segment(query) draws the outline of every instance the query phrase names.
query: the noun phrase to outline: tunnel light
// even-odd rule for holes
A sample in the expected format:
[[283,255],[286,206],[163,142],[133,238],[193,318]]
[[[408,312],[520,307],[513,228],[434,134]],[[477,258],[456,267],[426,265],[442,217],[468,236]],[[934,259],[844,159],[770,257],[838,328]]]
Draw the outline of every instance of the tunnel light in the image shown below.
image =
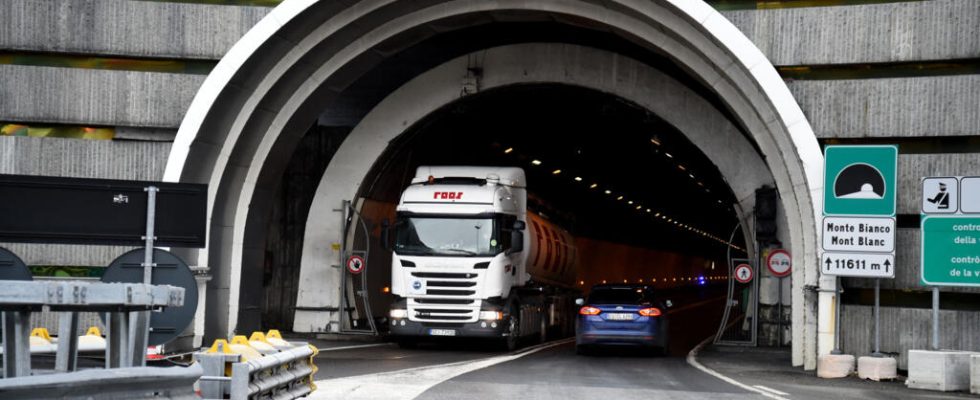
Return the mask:
[[721,204],[722,204],[722,201],[721,200],[717,200],[718,203]]
[[662,215],[658,212],[653,216],[658,217],[659,217]]
[[704,186],[703,182],[699,181],[697,183],[699,186],[704,187]]
[[582,180],[582,178],[580,177],[574,177],[574,180],[578,182],[581,182]]
[[628,200],[628,204],[631,205],[634,203],[631,199],[629,202]]
[[652,282],[655,283],[657,282],[657,279],[656,278],[652,278]]
[[678,169],[680,169],[682,171],[686,171],[686,167],[682,165],[678,165]]
[[609,190],[605,190],[605,194],[610,195],[612,192]]
[[513,147],[510,147],[505,150],[504,149],[504,154],[509,154],[514,150]]
[[646,211],[647,213],[651,213],[652,211],[651,209],[647,208]]
[[553,171],[552,174],[555,175],[561,174],[562,171],[559,169],[557,169]]
[[662,145],[661,144],[661,143],[657,137],[653,137],[650,139],[651,143],[652,143],[658,146]]
[[669,158],[673,158],[673,156],[669,153],[665,152],[664,154]]
[[641,205],[637,205],[635,209],[637,210],[641,210],[642,208],[642,206]]
[[608,282],[606,280],[602,280],[602,283],[605,284]]
[[696,179],[694,175],[690,173],[689,172],[689,177],[693,179]]
[[584,281],[580,281],[579,284],[580,286],[584,285]]
[[542,164],[543,163],[539,160],[536,159],[531,161],[531,164],[537,166]]
[[628,280],[624,279],[623,282],[624,284],[628,283]]
[[591,184],[589,188],[592,189],[594,189],[598,187],[598,184],[596,183],[592,183],[594,184]]
[[621,200],[619,201],[623,200],[624,196],[619,196],[618,195],[617,200]]
[[638,283],[642,283],[643,281],[643,279],[638,279]]

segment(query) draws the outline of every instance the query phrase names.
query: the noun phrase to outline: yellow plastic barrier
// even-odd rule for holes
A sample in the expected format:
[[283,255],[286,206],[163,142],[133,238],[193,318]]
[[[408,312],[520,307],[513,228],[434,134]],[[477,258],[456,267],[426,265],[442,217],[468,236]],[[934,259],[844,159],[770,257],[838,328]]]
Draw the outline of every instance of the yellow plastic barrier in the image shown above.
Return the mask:
[[45,340],[49,343],[53,341],[51,336],[49,332],[46,328],[42,327],[38,327],[33,329],[30,334],[31,337],[36,337],[41,338]]
[[244,336],[237,335],[233,337],[229,347],[232,352],[242,355],[242,361],[246,361],[262,357],[263,354],[252,346],[251,342]]
[[97,336],[101,337],[102,335],[98,327],[96,326],[90,326],[87,331],[85,335],[88,336]]
[[[282,338],[281,333],[277,330],[269,330],[265,335],[265,342],[266,342],[279,349],[286,349],[294,346]],[[259,331],[255,333],[260,333]]]
[[248,341],[252,348],[264,355],[269,354],[277,353],[279,350],[273,345],[266,341],[266,338],[263,332],[257,331],[258,332],[253,332]]

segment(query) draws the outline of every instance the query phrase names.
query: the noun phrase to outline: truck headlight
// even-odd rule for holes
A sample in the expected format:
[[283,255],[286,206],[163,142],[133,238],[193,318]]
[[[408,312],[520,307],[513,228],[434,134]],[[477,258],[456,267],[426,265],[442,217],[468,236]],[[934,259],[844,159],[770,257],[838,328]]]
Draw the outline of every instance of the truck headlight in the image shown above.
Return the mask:
[[481,311],[479,315],[479,319],[482,320],[492,321],[501,320],[503,317],[503,313],[499,311]]
[[395,319],[403,319],[408,317],[408,311],[404,309],[391,309],[389,314],[390,318]]

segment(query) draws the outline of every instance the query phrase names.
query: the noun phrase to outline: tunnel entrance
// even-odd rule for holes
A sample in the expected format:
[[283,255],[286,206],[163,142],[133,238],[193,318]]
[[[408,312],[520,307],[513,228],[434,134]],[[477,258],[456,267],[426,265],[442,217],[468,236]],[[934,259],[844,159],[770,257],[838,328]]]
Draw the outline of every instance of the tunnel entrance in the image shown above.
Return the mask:
[[[646,200],[654,192],[613,167],[640,168],[659,159],[631,153],[642,148],[652,151],[651,137],[592,133],[606,140],[634,137],[635,143],[624,143],[628,160],[589,161],[598,182],[624,192],[610,203],[610,215],[630,215],[630,208],[614,209],[619,202],[634,201],[633,216],[655,205],[684,215],[667,218],[668,228],[682,224],[719,236],[711,221],[732,226],[732,217],[743,222],[743,234],[748,238],[754,190],[764,184],[775,185],[781,198],[781,240],[791,248],[799,269],[794,269],[794,362],[815,361],[816,341],[815,296],[802,292],[805,285],[816,285],[814,191],[819,189],[821,155],[812,131],[772,66],[727,20],[701,1],[635,3],[550,0],[502,2],[434,1],[421,3],[364,0],[355,4],[283,2],[228,54],[206,81],[184,119],[168,163],[165,180],[210,183],[208,249],[181,255],[213,270],[214,278],[208,286],[206,328],[208,337],[223,336],[261,321],[262,273],[268,250],[273,203],[288,166],[305,144],[324,145],[325,158],[313,152],[310,166],[326,165],[312,195],[303,225],[303,243],[289,250],[300,255],[293,326],[299,332],[333,331],[339,313],[338,248],[344,224],[336,210],[344,199],[367,204],[365,199],[388,197],[397,180],[372,169],[388,147],[410,128],[432,123],[431,136],[451,135],[453,113],[432,120],[427,117],[453,103],[473,107],[486,95],[535,84],[559,94],[562,86],[592,90],[647,111],[651,116],[604,122],[625,130],[661,119],[695,146],[711,163],[692,162],[694,177],[713,192],[690,200],[696,203],[730,189],[727,198],[715,198],[732,209],[689,214],[670,209],[684,202]],[[662,237],[662,242],[683,241],[650,223],[643,227],[634,218],[620,217],[624,230],[610,229],[594,218],[577,224],[605,239],[621,234],[629,239]],[[553,163],[573,162],[576,156],[573,148],[533,168],[552,203],[562,203],[561,186],[576,181],[546,168]],[[470,143],[488,153],[535,157],[543,144],[504,137],[492,143]],[[599,145],[581,144],[585,161]],[[504,29],[514,23],[534,25],[528,31]],[[303,139],[316,120],[317,139]],[[416,47],[448,38],[449,46]],[[719,179],[700,167],[714,163]],[[563,94],[539,101],[561,103]],[[403,164],[422,159],[406,153]],[[679,191],[678,200],[700,191]],[[559,148],[566,142],[558,136],[552,145]],[[314,170],[303,188],[321,174]],[[749,239],[745,252],[756,252]],[[543,108],[540,104],[525,104],[525,108]]]
[[[604,283],[643,283],[662,289],[727,283],[727,257],[745,257],[746,247],[741,231],[730,241],[739,220],[731,204],[738,203],[716,166],[678,130],[652,113],[623,99],[585,88],[553,85],[520,85],[473,94],[433,112],[393,141],[368,173],[358,196],[361,215],[375,226],[395,218],[394,209],[418,166],[462,165],[524,168],[528,178],[529,209],[568,230],[576,239],[579,262],[575,280],[578,289],[586,293],[591,286]],[[361,293],[356,276],[345,290],[347,298],[368,297],[377,325],[383,327],[393,297],[390,292],[390,252],[381,249],[378,229],[374,231],[368,289]],[[348,309],[341,326],[368,326],[363,310]]]

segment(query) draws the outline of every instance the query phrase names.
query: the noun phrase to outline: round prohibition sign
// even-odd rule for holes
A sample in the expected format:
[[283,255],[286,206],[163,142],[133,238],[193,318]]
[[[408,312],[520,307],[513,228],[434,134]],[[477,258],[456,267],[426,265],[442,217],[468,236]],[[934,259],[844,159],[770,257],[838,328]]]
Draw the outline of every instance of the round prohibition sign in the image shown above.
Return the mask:
[[347,268],[350,273],[355,274],[360,274],[364,270],[365,264],[364,258],[358,255],[353,255],[348,258],[346,264]]
[[771,251],[766,260],[767,267],[773,276],[781,278],[787,276],[791,273],[791,265],[792,265],[790,253],[782,249]]
[[738,265],[734,270],[734,276],[735,280],[741,283],[749,283],[753,279],[754,273],[750,265],[742,263]]

